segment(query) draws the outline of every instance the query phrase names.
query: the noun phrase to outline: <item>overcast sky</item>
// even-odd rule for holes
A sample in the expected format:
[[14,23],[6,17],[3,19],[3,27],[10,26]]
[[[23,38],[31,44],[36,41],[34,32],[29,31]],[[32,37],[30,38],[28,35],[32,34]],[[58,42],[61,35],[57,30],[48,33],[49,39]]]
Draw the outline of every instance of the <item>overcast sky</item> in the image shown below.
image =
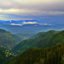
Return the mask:
[[[21,16],[23,15],[34,16],[49,15],[64,15],[64,0],[0,0],[0,19],[11,19],[9,18],[14,19],[23,19]],[[14,16],[12,16],[13,14]],[[17,16],[15,16],[15,15],[16,15]]]

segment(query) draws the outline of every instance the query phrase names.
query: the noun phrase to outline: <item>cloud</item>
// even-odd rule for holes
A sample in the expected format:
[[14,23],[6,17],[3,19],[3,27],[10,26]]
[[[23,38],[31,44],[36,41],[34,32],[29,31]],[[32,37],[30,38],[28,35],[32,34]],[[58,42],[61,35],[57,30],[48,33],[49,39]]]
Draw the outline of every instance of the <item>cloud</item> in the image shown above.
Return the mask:
[[22,25],[29,24],[38,24],[38,22],[33,21],[35,22],[28,21],[30,22],[22,22]]
[[23,22],[19,24],[11,22],[11,24],[9,25],[15,26],[19,26],[30,25],[39,26],[37,25],[42,26],[52,26],[52,24],[46,23],[40,23],[36,21],[28,21],[30,22],[23,21]]
[[[32,15],[36,16],[41,15],[64,15],[64,0],[0,0],[0,14],[13,14],[24,15],[22,14],[27,15]],[[9,17],[8,16],[8,18],[9,18]],[[1,17],[1,19],[2,19],[2,18]],[[12,17],[12,19],[13,19],[13,18]],[[16,18],[15,17],[15,19],[16,19]],[[18,17],[18,19],[19,19],[19,18]]]
[[0,8],[8,9],[7,8],[9,9],[10,8],[23,9],[30,9],[28,10],[33,9],[46,10],[53,9],[57,9],[57,8],[59,9],[63,9],[64,5],[64,0],[4,0],[6,1],[2,0],[3,1],[0,0]]
[[41,23],[38,25],[45,26],[52,26],[52,24],[45,23]]
[[15,26],[22,26],[22,24],[11,23],[10,25]]
[[29,25],[33,25],[38,24],[40,23],[33,21],[32,23],[31,21],[27,22],[23,21],[25,22],[22,22],[21,24],[13,23],[12,21],[10,25],[14,26],[18,26]]
[[0,9],[0,13],[3,14],[1,13],[8,14],[23,14],[28,13],[29,14],[30,13],[37,12],[37,10],[33,10],[25,9],[21,9],[11,8],[9,9]]
[[23,14],[27,15],[25,14],[30,15],[59,15],[64,14],[64,11],[53,11],[49,10],[51,11],[47,10],[49,11],[45,10],[46,11],[42,10],[35,10],[23,9],[16,9],[13,8],[9,9],[0,9],[0,13],[3,14],[16,14],[21,15]]
[[24,15],[14,14],[0,14],[0,20],[30,20],[34,19],[30,17],[23,14]]

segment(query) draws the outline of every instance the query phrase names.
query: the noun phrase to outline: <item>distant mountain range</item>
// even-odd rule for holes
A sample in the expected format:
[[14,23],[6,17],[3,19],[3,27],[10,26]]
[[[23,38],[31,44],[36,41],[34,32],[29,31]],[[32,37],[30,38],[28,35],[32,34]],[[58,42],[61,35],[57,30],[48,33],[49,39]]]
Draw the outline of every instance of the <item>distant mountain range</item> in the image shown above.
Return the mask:
[[64,24],[56,24],[48,23],[44,22],[46,23],[40,22],[39,22],[36,20],[0,20],[0,28],[3,29],[4,29],[14,34],[24,34],[25,32],[33,34],[35,34],[39,32],[51,30],[52,29],[53,30],[57,30],[64,29],[63,26],[64,28]]
[[63,29],[64,25],[64,24],[55,24],[45,23],[47,22],[43,23],[44,22],[41,23],[36,20],[0,20],[0,29],[3,29],[9,32],[10,32],[15,35],[15,39],[17,36],[18,38],[19,43],[21,41],[29,38],[33,36],[38,33],[43,31],[44,32],[51,30],[63,30],[64,28]]
[[48,30],[47,29],[52,27],[51,24],[43,23],[45,24],[40,23],[35,20],[0,20],[0,29],[3,29],[10,32],[15,35],[19,38],[19,41],[27,39],[31,37],[39,32],[44,31]]
[[[64,25],[59,24],[61,25],[58,24],[54,25],[56,24],[44,23],[39,23],[38,21],[34,20],[0,20],[0,29],[7,30],[5,31],[12,33],[10,34],[14,34],[13,35],[11,39],[14,37],[14,40],[15,38],[17,43],[15,43],[17,44],[22,41],[26,39],[28,39],[32,37],[38,33],[41,32],[45,32],[51,30],[63,30]],[[5,44],[4,43],[4,45],[5,45]],[[15,45],[15,44],[14,44],[14,45]]]

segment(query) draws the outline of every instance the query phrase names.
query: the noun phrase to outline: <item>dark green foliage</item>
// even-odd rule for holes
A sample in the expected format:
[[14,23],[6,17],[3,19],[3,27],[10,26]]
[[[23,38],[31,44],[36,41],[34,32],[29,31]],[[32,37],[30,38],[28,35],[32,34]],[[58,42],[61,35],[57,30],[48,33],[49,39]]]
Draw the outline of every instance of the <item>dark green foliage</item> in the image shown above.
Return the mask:
[[64,43],[64,31],[60,31],[62,32],[58,32],[58,33],[54,35],[50,41],[51,43],[52,41],[52,45],[62,43]]
[[18,56],[12,60],[10,60],[12,61],[7,64],[11,64],[19,64],[17,63],[22,64],[63,64],[64,62],[64,44],[60,45],[62,44],[60,44],[53,47],[47,48],[35,48],[28,50],[22,54]]
[[12,59],[11,58],[13,57],[13,54],[11,53],[12,52],[3,47],[0,47],[0,64],[7,64],[8,61]]

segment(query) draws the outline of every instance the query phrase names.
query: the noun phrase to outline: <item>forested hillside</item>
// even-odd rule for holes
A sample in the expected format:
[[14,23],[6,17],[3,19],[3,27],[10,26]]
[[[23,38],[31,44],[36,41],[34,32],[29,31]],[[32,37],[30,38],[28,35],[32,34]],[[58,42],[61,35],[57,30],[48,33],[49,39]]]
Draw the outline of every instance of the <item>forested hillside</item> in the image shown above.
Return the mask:
[[16,47],[13,48],[13,52],[17,54],[17,53],[21,53],[28,49],[33,48],[42,48],[51,47],[57,44],[64,43],[64,31],[56,31],[50,30],[52,31],[38,33],[38,34],[31,38],[23,41],[21,43],[20,41],[20,45],[19,43]]
[[[45,32],[41,32],[36,35],[35,34],[32,38],[24,40],[21,42],[11,50],[9,50],[5,48],[2,46],[0,48],[0,63],[3,64],[19,64],[17,63],[22,64],[64,64],[64,31],[56,31],[50,30],[52,31]],[[4,35],[4,32],[5,32],[5,35],[9,35],[8,34],[6,31],[1,30],[1,34],[2,32],[3,34],[0,35]]]
[[22,54],[18,56],[11,60],[8,64],[19,64],[17,63],[22,64],[64,64],[64,44],[58,44],[58,45],[48,48],[33,48],[26,51]]
[[8,64],[6,63],[14,57],[13,53],[9,50],[3,47],[0,47],[0,64]]
[[4,47],[8,49],[12,49],[16,44],[16,40],[14,36],[14,35],[7,31],[2,29],[0,29],[0,46]]

